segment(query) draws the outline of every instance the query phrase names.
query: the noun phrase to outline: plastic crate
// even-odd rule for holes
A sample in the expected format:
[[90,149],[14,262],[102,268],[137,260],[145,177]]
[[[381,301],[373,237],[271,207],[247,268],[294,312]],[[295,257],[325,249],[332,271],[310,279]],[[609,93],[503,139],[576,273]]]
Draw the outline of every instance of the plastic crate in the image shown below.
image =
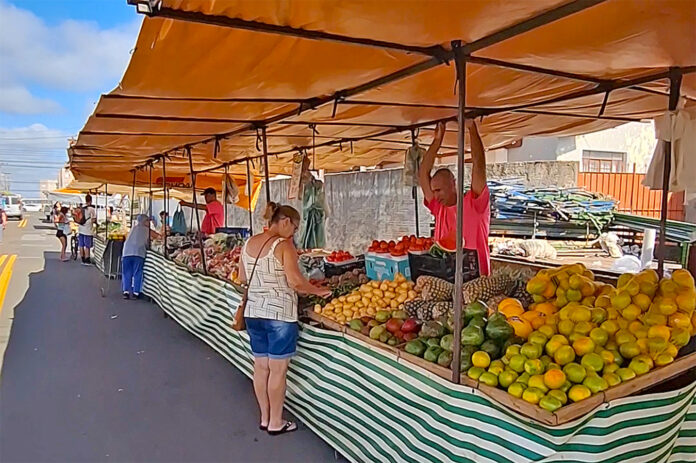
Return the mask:
[[229,235],[233,235],[236,234],[240,235],[243,239],[247,239],[251,236],[249,228],[239,227],[216,227],[216,233],[225,233]]
[[[453,253],[444,258],[440,258],[434,257],[429,254],[421,254],[409,253],[408,259],[409,259],[411,277],[415,282],[419,276],[424,275],[432,276],[446,280],[454,284],[455,277],[455,254]],[[464,282],[477,278],[479,275],[478,256],[476,250],[464,249],[463,270]]]
[[407,278],[411,279],[411,271],[409,263],[409,259],[407,256],[399,257],[393,257],[388,254],[366,253],[365,258],[366,276],[373,280],[393,280],[398,272]]
[[364,269],[366,264],[365,263],[365,258],[364,254],[359,256],[356,256],[356,260],[345,263],[336,263],[324,262],[324,274],[327,279],[333,276],[340,275],[349,271],[356,269]]

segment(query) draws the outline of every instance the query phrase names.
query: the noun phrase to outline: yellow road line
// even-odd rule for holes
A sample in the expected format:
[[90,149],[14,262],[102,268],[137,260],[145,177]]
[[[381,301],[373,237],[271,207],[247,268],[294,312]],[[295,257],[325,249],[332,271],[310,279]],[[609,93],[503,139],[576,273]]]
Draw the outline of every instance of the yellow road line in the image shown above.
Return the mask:
[[26,227],[27,223],[27,219],[24,219],[20,222],[19,227],[19,228],[23,228]]
[[6,293],[9,286],[9,283],[12,275],[13,267],[15,261],[18,255],[11,255],[5,267],[0,275],[0,311],[2,310]]
[[1,256],[0,257],[0,266],[1,268],[7,258],[7,255],[3,255]]

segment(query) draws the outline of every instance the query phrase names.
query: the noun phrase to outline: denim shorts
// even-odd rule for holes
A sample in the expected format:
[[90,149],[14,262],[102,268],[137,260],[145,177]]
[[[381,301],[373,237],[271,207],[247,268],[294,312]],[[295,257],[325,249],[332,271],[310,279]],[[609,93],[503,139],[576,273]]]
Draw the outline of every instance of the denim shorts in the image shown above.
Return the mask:
[[89,235],[79,234],[78,237],[78,247],[87,248],[89,248],[88,249],[93,247],[93,236]]
[[267,357],[273,359],[283,359],[291,357],[295,354],[299,331],[298,323],[267,319],[255,318],[245,318],[246,328],[250,338],[251,348],[252,352],[255,357]]

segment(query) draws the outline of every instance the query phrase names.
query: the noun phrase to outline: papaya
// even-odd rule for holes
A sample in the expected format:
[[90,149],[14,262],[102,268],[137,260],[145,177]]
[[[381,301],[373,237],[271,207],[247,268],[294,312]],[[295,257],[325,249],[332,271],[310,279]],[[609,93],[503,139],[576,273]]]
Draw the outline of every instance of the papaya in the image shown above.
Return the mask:
[[484,342],[485,338],[483,329],[481,327],[474,325],[470,325],[463,329],[461,333],[461,344],[467,346],[480,346]]
[[444,336],[443,336],[440,341],[440,346],[444,349],[448,351],[452,351],[453,350],[453,346],[454,338],[453,334],[448,334]]
[[437,361],[438,364],[445,367],[450,367],[450,365],[452,361],[453,355],[451,351],[447,350],[443,350],[439,355]]
[[500,349],[498,344],[492,339],[488,339],[479,346],[479,350],[483,351],[487,353],[491,359],[496,359],[500,357]]
[[496,312],[489,318],[485,328],[485,333],[487,338],[503,343],[514,334],[514,330],[503,314]]
[[488,313],[488,309],[484,304],[479,301],[475,301],[466,306],[464,310],[465,320],[470,320],[474,318],[479,317],[484,318]]
[[422,341],[415,339],[407,343],[405,347],[405,351],[413,355],[421,357],[424,353],[426,349],[426,345]]
[[439,355],[444,351],[439,345],[435,346],[436,345],[432,345],[426,349],[423,356],[424,360],[434,363],[438,361]]

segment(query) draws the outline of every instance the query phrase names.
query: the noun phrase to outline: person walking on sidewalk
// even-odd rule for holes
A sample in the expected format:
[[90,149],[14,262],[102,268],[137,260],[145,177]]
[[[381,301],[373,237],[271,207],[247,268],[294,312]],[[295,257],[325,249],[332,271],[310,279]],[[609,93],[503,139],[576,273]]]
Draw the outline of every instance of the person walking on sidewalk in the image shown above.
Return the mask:
[[59,240],[61,244],[61,250],[60,259],[64,262],[68,260],[65,253],[66,252],[67,242],[68,236],[71,234],[69,221],[67,217],[68,207],[62,206],[54,216],[54,220],[57,229],[56,236]]
[[92,204],[92,197],[88,193],[85,197],[86,205],[77,209],[78,237],[78,246],[83,265],[90,265],[91,260],[90,253],[93,246],[94,225],[97,223],[97,215],[95,207]]
[[148,237],[157,238],[161,235],[155,231],[150,229],[150,221],[147,215],[141,214],[136,217],[136,223],[129,233],[124,245],[122,255],[122,290],[124,299],[139,298],[142,288],[144,264],[148,240]]
[[0,242],[2,242],[5,228],[6,230],[7,220],[7,215],[3,207],[0,204]]
[[282,418],[286,387],[286,375],[290,359],[295,354],[298,335],[298,302],[297,293],[317,295],[324,298],[332,295],[328,289],[314,286],[302,275],[298,263],[298,255],[292,239],[300,224],[300,216],[297,210],[289,206],[279,206],[271,202],[268,207],[270,226],[267,230],[250,238],[244,246],[241,255],[240,278],[243,283],[248,284],[248,293],[244,316],[254,358],[253,386],[260,411],[260,429],[273,436],[297,430],[297,424]]

